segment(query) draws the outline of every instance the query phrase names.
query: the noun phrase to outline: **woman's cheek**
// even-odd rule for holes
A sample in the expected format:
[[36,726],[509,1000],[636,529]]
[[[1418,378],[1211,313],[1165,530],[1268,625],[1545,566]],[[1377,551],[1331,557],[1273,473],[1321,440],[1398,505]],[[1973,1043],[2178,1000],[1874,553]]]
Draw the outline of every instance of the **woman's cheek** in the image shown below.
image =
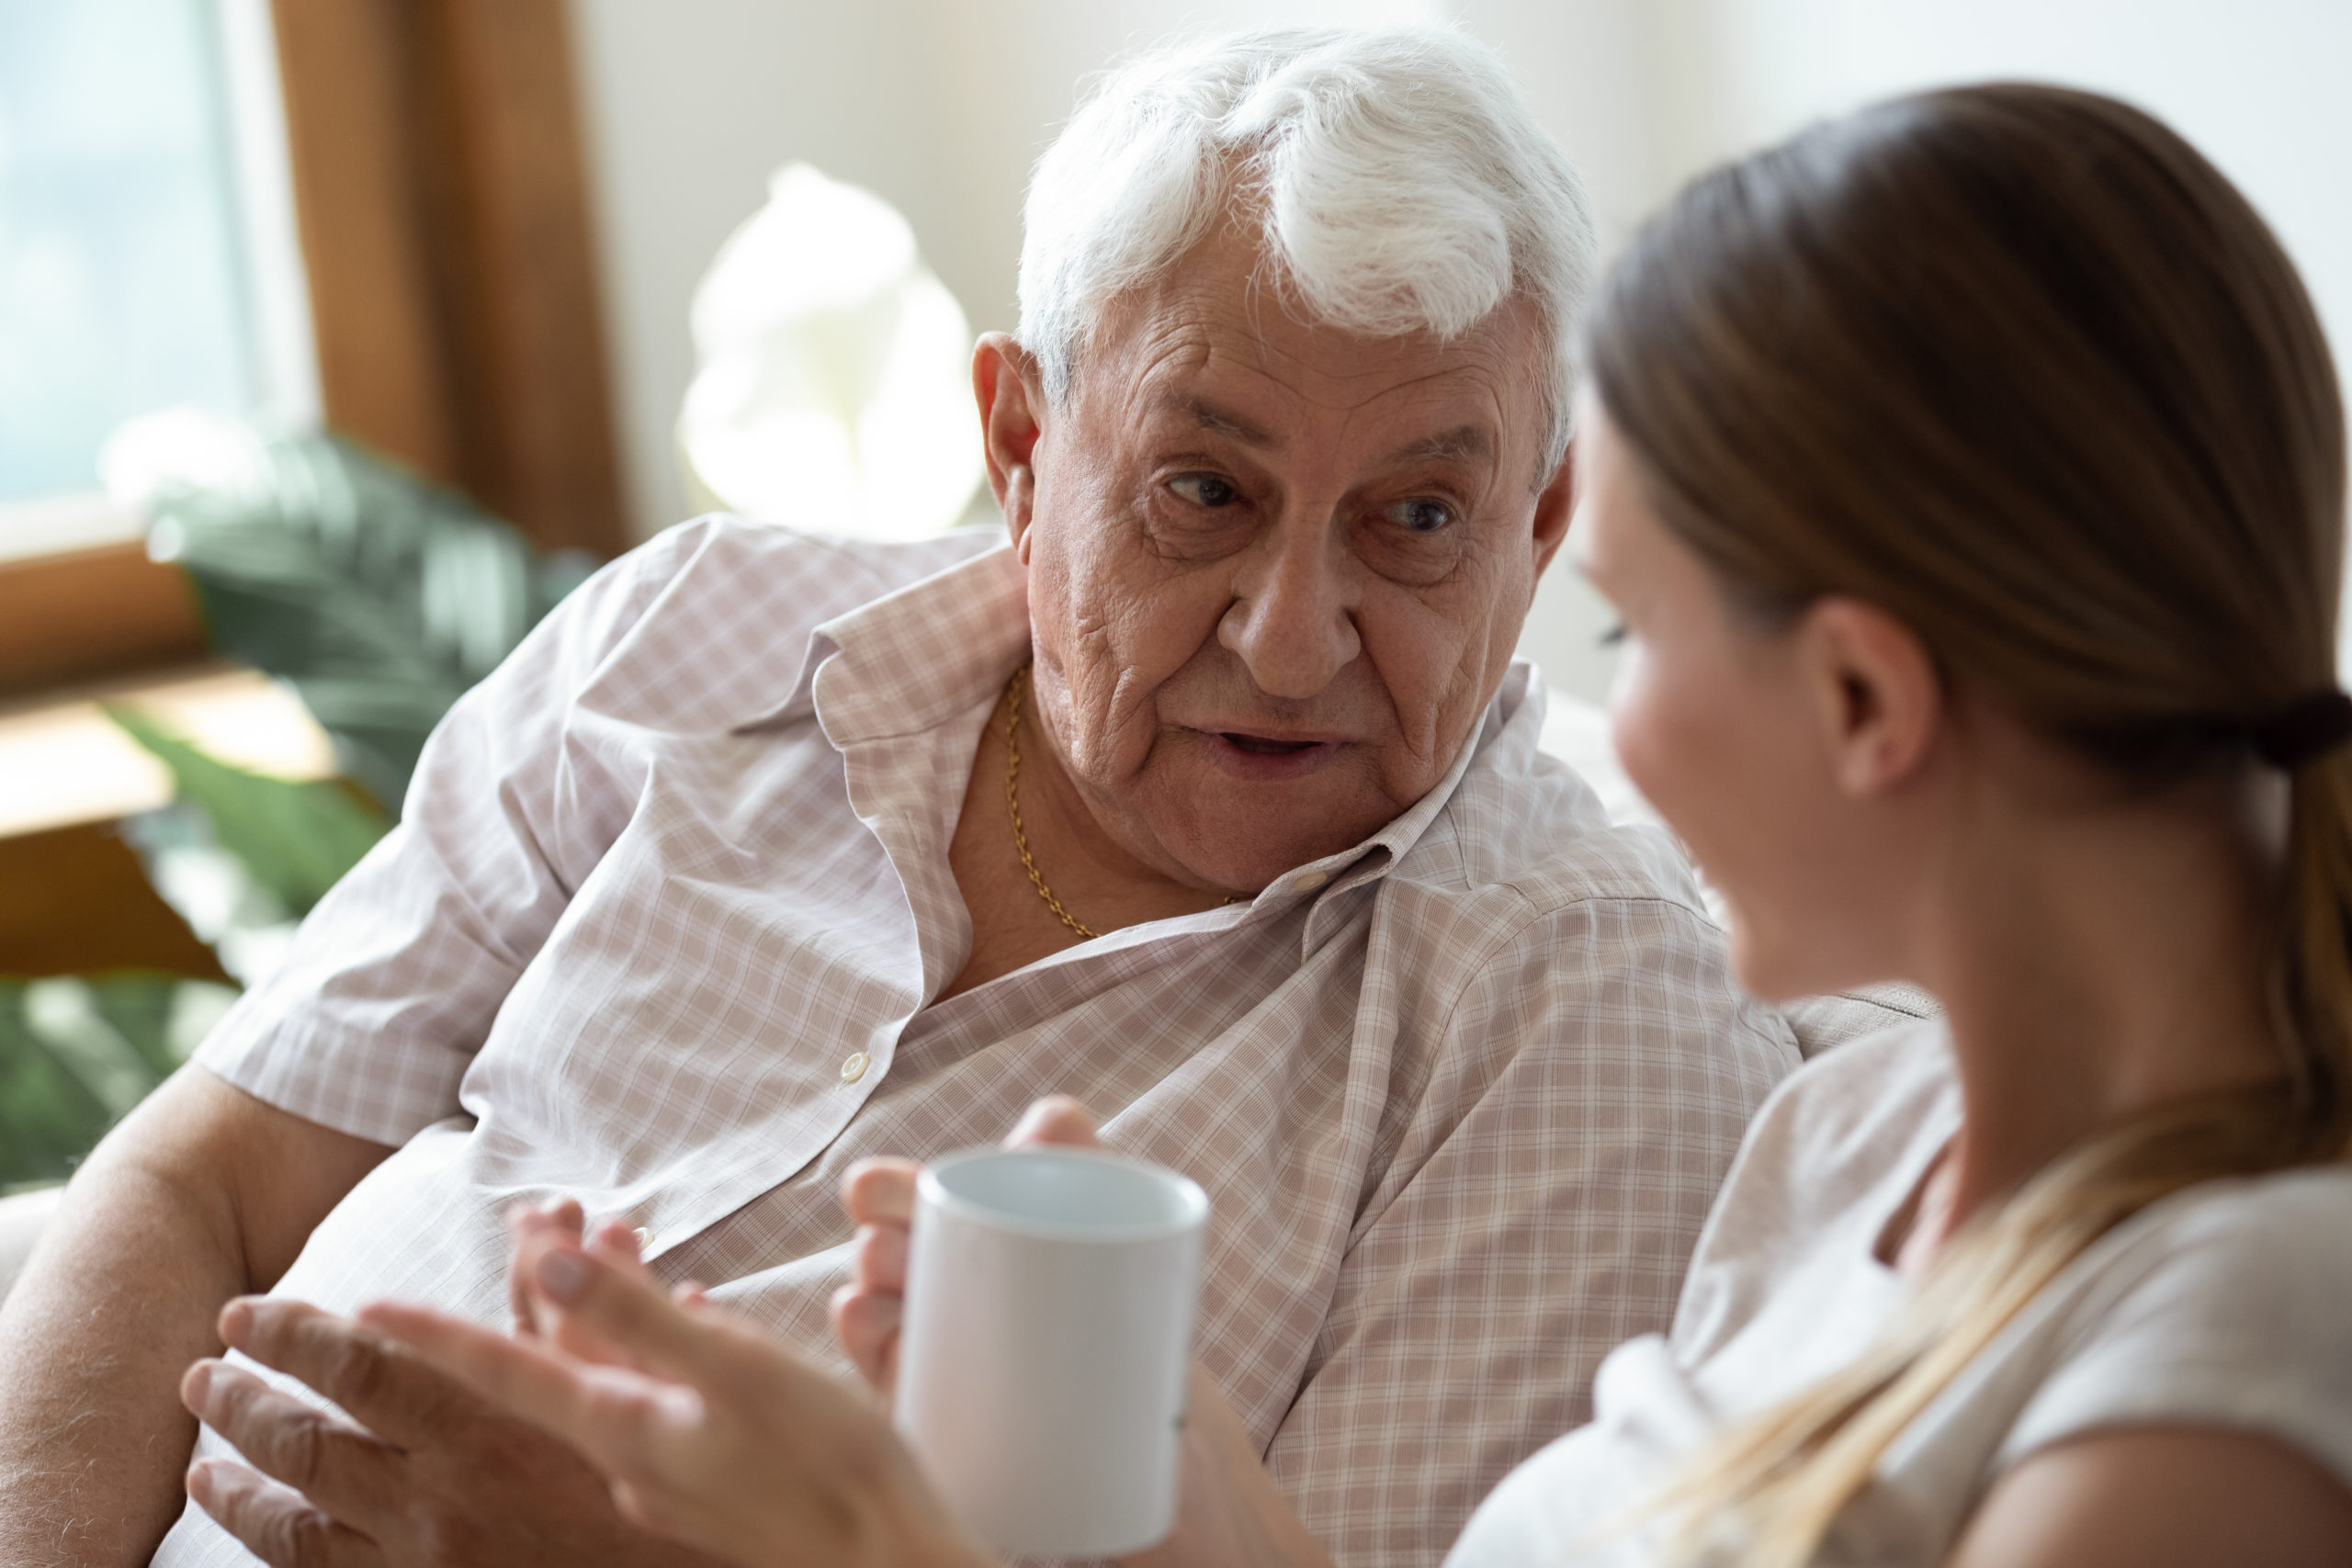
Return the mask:
[[1677,835],[1704,874],[1722,846],[1720,832],[1726,811],[1738,811],[1743,787],[1736,747],[1725,745],[1725,736],[1736,717],[1723,711],[1718,689],[1658,659],[1655,652],[1634,648],[1623,666],[1611,709],[1613,739],[1628,779]]
[[1643,796],[1662,813],[1668,812],[1667,802],[1679,793],[1674,788],[1677,761],[1672,694],[1654,657],[1637,642],[1629,644],[1620,664],[1611,699],[1612,739],[1626,774]]

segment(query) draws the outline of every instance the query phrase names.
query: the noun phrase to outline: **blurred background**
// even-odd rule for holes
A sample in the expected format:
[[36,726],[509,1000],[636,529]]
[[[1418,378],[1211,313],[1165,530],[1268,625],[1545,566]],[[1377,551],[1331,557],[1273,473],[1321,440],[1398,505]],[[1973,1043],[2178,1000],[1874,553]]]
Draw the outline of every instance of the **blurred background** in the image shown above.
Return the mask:
[[[0,1190],[56,1179],[272,962],[293,921],[391,822],[422,736],[594,564],[709,505],[813,526],[897,536],[990,523],[963,376],[973,333],[1010,326],[1026,173],[1091,73],[1160,38],[1272,23],[1453,22],[1498,47],[1589,183],[1609,250],[1692,172],[1871,97],[1934,83],[2010,76],[2072,82],[2120,94],[2170,119],[2245,188],[2299,260],[2338,344],[2352,335],[2351,5],[2322,0],[0,0]],[[1598,702],[1611,677],[1597,606],[1565,570],[1546,583],[1522,644],[1556,689]]]

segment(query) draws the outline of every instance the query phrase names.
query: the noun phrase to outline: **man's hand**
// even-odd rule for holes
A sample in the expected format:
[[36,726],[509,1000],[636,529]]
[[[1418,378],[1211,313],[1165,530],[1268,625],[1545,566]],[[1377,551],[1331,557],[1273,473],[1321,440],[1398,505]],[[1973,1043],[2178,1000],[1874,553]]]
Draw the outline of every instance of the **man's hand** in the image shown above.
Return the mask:
[[[909,1238],[920,1162],[896,1158],[869,1158],[854,1163],[842,1179],[842,1204],[856,1228],[851,1282],[838,1289],[831,1301],[831,1316],[836,1337],[870,1386],[887,1405],[894,1390],[906,1277]],[[1007,1148],[1041,1145],[1100,1147],[1091,1118],[1080,1103],[1067,1096],[1052,1096],[1035,1102],[1002,1145]]]
[[801,1361],[761,1326],[661,1284],[631,1263],[548,1233],[524,1239],[514,1266],[543,1304],[560,1309],[566,1327],[627,1354],[583,1359],[561,1348],[561,1336],[512,1338],[424,1308],[378,1303],[362,1318],[409,1343],[499,1406],[575,1442],[605,1474],[623,1514],[752,1568],[982,1568],[989,1558],[955,1526],[882,1416],[861,1396]]
[[313,1388],[348,1413],[349,1422],[321,1413],[225,1362],[206,1359],[190,1368],[181,1388],[186,1406],[237,1448],[248,1464],[211,1459],[190,1469],[187,1494],[233,1536],[274,1568],[424,1568],[428,1565],[520,1568],[529,1564],[707,1564],[711,1559],[635,1529],[618,1516],[603,1476],[564,1443],[497,1411],[407,1348],[368,1328],[300,1303],[273,1299],[242,1299],[222,1309],[219,1329],[226,1345]]

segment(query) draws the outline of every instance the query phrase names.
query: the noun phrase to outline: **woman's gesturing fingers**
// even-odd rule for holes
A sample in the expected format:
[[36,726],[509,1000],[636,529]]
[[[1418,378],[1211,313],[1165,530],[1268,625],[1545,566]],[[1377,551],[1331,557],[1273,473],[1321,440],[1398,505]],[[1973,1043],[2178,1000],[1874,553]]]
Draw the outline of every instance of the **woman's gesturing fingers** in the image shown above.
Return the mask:
[[626,1515],[709,1546],[694,1509],[670,1506],[683,1485],[688,1494],[707,1456],[715,1424],[702,1390],[726,1387],[737,1375],[729,1368],[730,1342],[749,1336],[674,1301],[633,1261],[594,1253],[551,1239],[521,1247],[514,1262],[535,1293],[560,1305],[572,1327],[624,1348],[633,1366],[584,1361],[566,1353],[560,1343],[505,1337],[431,1309],[378,1303],[362,1310],[361,1320],[412,1347],[493,1404],[569,1441],[605,1473]]
[[[584,1212],[577,1200],[566,1199],[549,1205],[518,1205],[506,1212],[505,1220],[511,1248],[519,1247],[527,1237],[549,1233],[575,1241],[583,1234]],[[526,1280],[520,1272],[509,1269],[509,1303],[516,1332],[529,1337],[543,1332],[538,1305],[530,1295]]]
[[494,1404],[566,1438],[605,1474],[622,1512],[640,1523],[745,1563],[787,1565],[975,1563],[975,1560],[881,1417],[750,1324],[712,1307],[683,1304],[631,1264],[552,1241],[525,1249],[516,1265],[532,1270],[532,1285],[585,1330],[623,1347],[643,1370],[579,1361],[550,1342],[512,1338],[427,1310],[385,1303],[366,1308],[362,1319],[439,1364]]

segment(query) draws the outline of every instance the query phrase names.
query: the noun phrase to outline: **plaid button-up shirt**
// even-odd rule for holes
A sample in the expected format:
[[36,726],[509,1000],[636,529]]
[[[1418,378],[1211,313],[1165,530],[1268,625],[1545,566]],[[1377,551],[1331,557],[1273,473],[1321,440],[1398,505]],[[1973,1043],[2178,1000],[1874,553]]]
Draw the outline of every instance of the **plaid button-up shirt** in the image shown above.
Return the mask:
[[[1191,1174],[1214,1201],[1197,1346],[1306,1520],[1348,1568],[1435,1563],[1477,1500],[1522,1456],[1587,1416],[1591,1371],[1617,1342],[1667,1325],[1688,1255],[1749,1114],[1797,1056],[1784,1023],[1740,997],[1678,851],[1655,829],[1613,827],[1577,776],[1536,750],[1544,704],[1531,670],[1517,666],[1443,783],[1367,841],[1285,874],[1252,901],[1117,931],[936,1003],[969,953],[971,926],[947,857],[981,727],[1029,644],[1023,576],[1008,550],[967,536],[912,547],[831,543],[721,519],[677,527],[583,586],[446,719],[424,751],[401,825],[312,912],[282,967],[242,1001],[201,1050],[202,1066],[270,1103],[398,1150],[330,1213],[277,1290],[339,1312],[397,1296],[493,1321],[503,1314],[504,1208],[560,1194],[650,1234],[653,1267],[763,1320],[812,1358],[835,1359],[824,1317],[851,1236],[834,1195],[842,1168],[865,1154],[926,1156],[999,1138],[1036,1095],[1070,1092],[1099,1114],[1107,1145]],[[175,1568],[246,1559],[193,1508],[155,1559]]]

